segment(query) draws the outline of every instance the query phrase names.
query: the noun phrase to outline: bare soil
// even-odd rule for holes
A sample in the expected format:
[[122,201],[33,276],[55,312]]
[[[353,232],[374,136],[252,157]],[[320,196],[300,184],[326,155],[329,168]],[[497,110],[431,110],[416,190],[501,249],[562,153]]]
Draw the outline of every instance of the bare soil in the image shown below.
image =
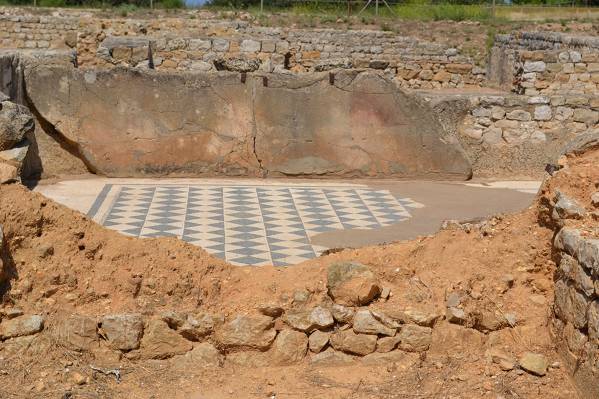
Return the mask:
[[[175,238],[133,239],[105,229],[81,215],[18,185],[0,186],[0,223],[4,231],[3,259],[6,283],[1,292],[3,300],[0,309],[20,308],[27,314],[43,314],[47,320],[45,330],[17,349],[10,340],[0,343],[0,398],[254,398],[549,398],[574,398],[578,396],[556,352],[548,325],[552,313],[554,263],[551,250],[552,231],[543,216],[544,203],[559,189],[591,210],[590,196],[599,181],[599,150],[568,159],[568,168],[546,183],[539,197],[530,208],[516,215],[499,215],[479,224],[454,225],[435,234],[410,241],[343,251],[287,268],[263,267],[235,267]],[[463,308],[471,313],[487,311],[516,314],[516,326],[489,332],[439,321],[433,331],[433,343],[428,353],[407,353],[393,360],[331,367],[312,365],[307,357],[301,364],[285,367],[242,367],[226,362],[224,368],[192,369],[179,356],[166,360],[130,361],[101,346],[94,351],[79,353],[63,348],[50,332],[57,322],[71,313],[94,315],[134,311],[149,315],[165,310],[190,311],[201,309],[224,314],[253,313],[260,304],[275,303],[291,306],[308,296],[307,304],[329,303],[326,286],[326,267],[336,260],[359,261],[370,267],[392,293],[388,301],[380,300],[370,308],[392,311],[409,307],[445,315],[446,296],[452,291],[461,294]],[[552,365],[545,377],[537,377],[518,369],[503,371],[489,359],[489,350],[500,350],[516,359],[526,351],[543,353]],[[90,366],[120,367],[123,373],[120,385],[114,377],[91,372]],[[74,371],[89,378],[82,386],[73,382]],[[597,230],[597,221],[590,216],[580,223]]]

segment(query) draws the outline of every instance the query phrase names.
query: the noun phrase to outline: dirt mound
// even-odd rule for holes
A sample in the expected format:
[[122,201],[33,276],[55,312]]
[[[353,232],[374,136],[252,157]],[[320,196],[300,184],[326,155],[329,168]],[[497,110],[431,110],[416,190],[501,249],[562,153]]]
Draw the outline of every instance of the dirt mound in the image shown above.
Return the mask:
[[[536,203],[520,214],[496,217],[477,223],[448,223],[439,233],[407,242],[343,251],[287,268],[261,267],[234,267],[176,239],[131,239],[105,229],[82,216],[20,186],[0,186],[0,222],[5,236],[2,257],[4,266],[0,332],[0,389],[1,397],[188,397],[201,398],[250,397],[386,397],[539,397],[573,398],[577,395],[556,352],[548,326],[552,311],[554,262],[551,247],[552,231],[546,208],[558,189],[589,209],[588,215],[576,222],[596,231],[597,223],[589,199],[599,180],[599,150],[568,158],[567,167],[546,183]],[[361,307],[348,306],[347,289],[366,293]]]

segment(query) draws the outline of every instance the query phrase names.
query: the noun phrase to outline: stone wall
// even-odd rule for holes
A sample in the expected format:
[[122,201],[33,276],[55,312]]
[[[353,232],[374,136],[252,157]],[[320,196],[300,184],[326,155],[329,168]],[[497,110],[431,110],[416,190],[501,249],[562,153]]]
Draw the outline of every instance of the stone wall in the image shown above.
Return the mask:
[[[414,88],[460,87],[466,85],[478,85],[483,81],[485,70],[475,66],[470,58],[460,55],[456,49],[419,41],[413,38],[401,37],[389,32],[371,31],[291,30],[268,28],[246,28],[240,38],[228,37],[135,37],[108,37],[98,45],[97,58],[89,63],[102,66],[111,65],[146,66],[148,62],[158,69],[198,70],[205,71],[221,69],[253,71],[259,69],[266,72],[278,71],[305,72],[324,71],[339,68],[368,68],[386,70],[390,76],[396,77],[402,86]],[[231,60],[237,60],[237,66],[231,67]],[[153,49],[149,54],[148,47]]]
[[76,18],[65,17],[20,15],[20,16],[0,14],[0,48],[17,49],[23,48],[28,49],[41,48],[39,49],[74,47],[77,37],[78,22]]
[[194,70],[205,71],[218,69],[239,70],[240,63],[246,71],[262,70],[268,72],[288,71],[297,73],[329,70],[335,68],[368,68],[386,70],[389,76],[397,78],[403,88],[428,88],[478,86],[484,81],[485,70],[475,65],[474,61],[454,48],[382,31],[318,29],[301,29],[258,27],[239,21],[168,18],[154,20],[104,19],[88,15],[45,16],[0,14],[0,48],[76,48],[80,67],[110,67],[117,65],[146,67],[150,66],[159,70]]
[[541,191],[539,221],[556,232],[553,242],[553,257],[557,265],[554,277],[554,301],[551,328],[556,340],[556,345],[583,398],[599,398],[599,232],[596,225],[599,220],[599,182],[593,164],[589,165],[589,174],[570,172],[569,167],[570,158],[586,151],[599,149],[599,133],[595,131],[580,135],[565,147],[564,154],[560,159],[557,175],[561,181],[571,181],[572,190],[567,191],[554,188],[551,178],[547,181]]
[[599,82],[599,38],[575,36],[551,32],[524,32],[510,35],[497,35],[491,54],[491,59],[496,59],[491,64],[495,69],[491,81],[515,92],[531,96],[544,95],[597,95]]

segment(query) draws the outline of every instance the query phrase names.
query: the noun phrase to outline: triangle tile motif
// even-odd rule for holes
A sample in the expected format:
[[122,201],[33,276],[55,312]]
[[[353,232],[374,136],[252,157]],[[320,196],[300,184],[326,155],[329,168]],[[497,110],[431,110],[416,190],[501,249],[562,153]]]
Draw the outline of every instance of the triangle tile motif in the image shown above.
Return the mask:
[[388,191],[358,187],[337,187],[261,185],[255,186],[198,184],[139,184],[123,185],[113,184],[111,190],[118,190],[101,223],[105,226],[130,236],[139,237],[151,237],[174,236],[194,245],[200,246],[213,255],[226,260],[235,265],[263,265],[288,266],[318,257],[326,248],[312,243],[312,237],[326,231],[349,229],[376,229],[398,223],[411,217],[410,210],[424,206],[409,198],[398,198]]

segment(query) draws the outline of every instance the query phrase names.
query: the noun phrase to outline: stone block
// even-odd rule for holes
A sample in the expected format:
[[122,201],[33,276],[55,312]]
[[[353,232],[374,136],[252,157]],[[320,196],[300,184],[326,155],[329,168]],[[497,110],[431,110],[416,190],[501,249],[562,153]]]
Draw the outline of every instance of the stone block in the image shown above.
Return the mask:
[[262,42],[261,51],[267,53],[274,53],[276,49],[276,42],[272,40],[263,40]]
[[509,120],[524,121],[529,121],[532,119],[531,115],[528,111],[520,110],[514,110],[512,111],[511,111],[506,114],[506,118]]
[[228,51],[230,46],[230,42],[228,40],[219,38],[214,38],[216,39],[212,39],[212,50],[216,52],[226,52]]
[[524,64],[523,69],[525,73],[532,72],[543,72],[546,70],[546,66],[545,62],[541,61],[526,61]]
[[536,107],[535,106],[534,115],[534,119],[538,121],[547,121],[551,119],[552,117],[552,110],[550,106],[546,105],[541,105]]
[[588,126],[592,126],[596,124],[599,120],[599,112],[588,109],[580,108],[574,110],[573,117],[573,121],[584,123]]
[[189,40],[188,49],[191,51],[207,51],[211,49],[212,45],[212,41],[209,39],[191,39]]
[[504,118],[506,114],[506,112],[504,108],[499,106],[493,106],[491,109],[491,119],[496,120],[500,120]]
[[259,41],[254,40],[250,39],[245,39],[241,41],[240,46],[240,50],[241,52],[250,53],[255,53],[260,52],[261,48],[261,42]]

